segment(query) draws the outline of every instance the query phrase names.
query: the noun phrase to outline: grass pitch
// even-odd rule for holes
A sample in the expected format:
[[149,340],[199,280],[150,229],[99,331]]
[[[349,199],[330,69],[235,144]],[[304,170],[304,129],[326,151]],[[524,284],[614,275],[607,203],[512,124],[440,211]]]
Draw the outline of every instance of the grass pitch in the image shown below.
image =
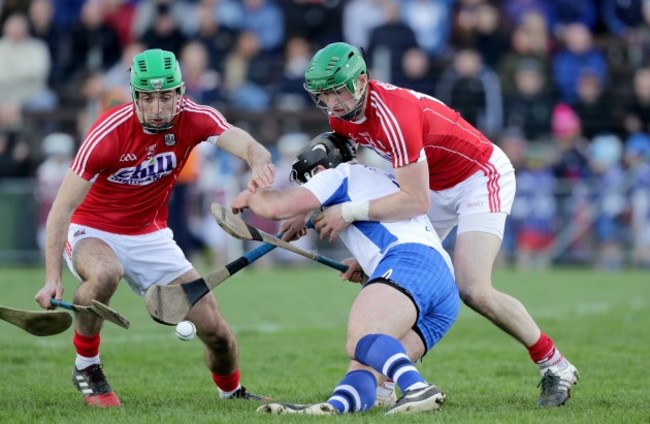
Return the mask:
[[[204,365],[200,341],[183,342],[174,337],[174,328],[158,325],[147,315],[143,301],[123,283],[111,305],[132,321],[129,331],[107,323],[102,334],[101,357],[109,380],[124,405],[116,410],[88,409],[70,381],[74,355],[71,329],[60,335],[38,338],[0,320],[0,423],[278,423],[327,422],[366,423],[627,423],[650,422],[650,380],[648,370],[650,346],[650,275],[646,272],[605,273],[588,270],[562,270],[526,273],[499,269],[494,275],[495,286],[519,299],[567,357],[579,368],[582,377],[569,402],[563,408],[540,410],[535,406],[539,376],[525,349],[465,306],[456,324],[436,348],[418,365],[426,378],[442,387],[449,398],[440,413],[385,417],[379,409],[344,417],[272,416],[255,413],[256,404],[243,401],[221,401]],[[347,365],[344,349],[347,314],[358,287],[339,280],[336,272],[322,267],[283,270],[253,269],[243,271],[214,291],[239,341],[242,382],[252,392],[264,393],[280,401],[304,403],[324,401],[343,375]],[[42,269],[3,268],[0,286],[0,305],[38,310],[33,298],[42,285]],[[65,300],[71,301],[76,282],[67,274]]]

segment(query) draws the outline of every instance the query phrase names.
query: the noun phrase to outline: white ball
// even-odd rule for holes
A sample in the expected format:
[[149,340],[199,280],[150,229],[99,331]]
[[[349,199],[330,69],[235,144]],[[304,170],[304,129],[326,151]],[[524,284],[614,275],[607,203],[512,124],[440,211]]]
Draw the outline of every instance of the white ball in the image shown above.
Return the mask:
[[180,339],[184,341],[189,341],[193,339],[196,335],[196,328],[194,324],[190,321],[182,321],[176,325],[176,336]]

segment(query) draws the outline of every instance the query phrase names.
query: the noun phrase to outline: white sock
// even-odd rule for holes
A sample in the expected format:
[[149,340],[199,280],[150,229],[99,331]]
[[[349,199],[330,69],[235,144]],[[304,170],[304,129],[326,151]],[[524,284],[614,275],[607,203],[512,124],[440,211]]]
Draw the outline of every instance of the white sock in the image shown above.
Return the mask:
[[75,362],[75,366],[77,370],[81,370],[86,368],[92,365],[99,364],[100,362],[100,358],[99,354],[93,357],[85,357],[78,354],[76,356]]
[[542,361],[537,363],[538,368],[539,368],[541,373],[543,374],[549,369],[554,372],[563,370],[568,367],[569,364],[558,349],[554,349],[553,353]]
[[225,399],[226,398],[230,398],[235,392],[241,388],[241,387],[240,383],[234,390],[226,392],[222,391],[219,387],[218,390],[221,398]]
[[392,392],[394,392],[395,381],[387,380],[377,387],[377,395],[379,396],[386,397],[390,396]]

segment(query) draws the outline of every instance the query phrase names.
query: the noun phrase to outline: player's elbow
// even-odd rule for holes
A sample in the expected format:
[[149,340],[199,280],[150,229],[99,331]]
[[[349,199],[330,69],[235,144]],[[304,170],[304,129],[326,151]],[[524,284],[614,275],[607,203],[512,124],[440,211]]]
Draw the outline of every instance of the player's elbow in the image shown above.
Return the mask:
[[424,215],[428,214],[429,210],[430,202],[429,196],[425,198],[420,198],[416,199],[413,203],[413,211],[418,215]]

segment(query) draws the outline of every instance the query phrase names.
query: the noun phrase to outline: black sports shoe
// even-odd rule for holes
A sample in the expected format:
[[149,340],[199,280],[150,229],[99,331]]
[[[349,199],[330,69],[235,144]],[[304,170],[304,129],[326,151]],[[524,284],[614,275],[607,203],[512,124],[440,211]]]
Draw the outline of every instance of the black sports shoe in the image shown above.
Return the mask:
[[560,406],[564,405],[571,395],[571,386],[577,384],[579,377],[578,371],[571,363],[567,368],[563,370],[554,372],[549,369],[543,375],[538,385],[541,389],[540,395],[537,402],[538,407],[547,407]]
[[228,397],[228,399],[236,399],[253,400],[261,402],[266,402],[270,401],[270,397],[255,394],[248,392],[245,387],[241,386],[240,388],[236,390],[233,394]]
[[439,409],[442,404],[445,400],[445,395],[436,385],[430,385],[420,389],[407,390],[401,398],[391,407],[387,410],[386,415],[397,414],[408,414],[418,412],[425,412]]
[[118,407],[122,405],[113,391],[106,378],[103,372],[101,364],[95,364],[80,370],[73,366],[72,381],[76,388],[81,392],[84,397],[86,404],[90,406],[105,407]]

